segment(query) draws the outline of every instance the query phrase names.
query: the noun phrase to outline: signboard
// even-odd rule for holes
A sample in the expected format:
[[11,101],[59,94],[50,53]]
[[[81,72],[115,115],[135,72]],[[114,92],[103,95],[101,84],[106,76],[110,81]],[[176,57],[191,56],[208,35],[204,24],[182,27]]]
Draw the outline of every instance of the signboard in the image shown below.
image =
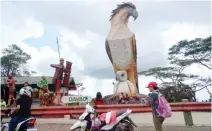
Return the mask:
[[93,97],[87,96],[63,96],[61,100],[64,104],[73,103],[82,103],[91,102],[92,98]]

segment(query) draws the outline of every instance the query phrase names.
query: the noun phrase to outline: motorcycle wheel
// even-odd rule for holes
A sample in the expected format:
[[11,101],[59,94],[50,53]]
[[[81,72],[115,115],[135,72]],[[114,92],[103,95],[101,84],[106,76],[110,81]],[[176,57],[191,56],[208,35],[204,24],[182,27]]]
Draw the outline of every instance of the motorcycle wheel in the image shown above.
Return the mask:
[[120,122],[116,127],[115,131],[134,131],[134,127],[133,126],[129,121],[124,120]]

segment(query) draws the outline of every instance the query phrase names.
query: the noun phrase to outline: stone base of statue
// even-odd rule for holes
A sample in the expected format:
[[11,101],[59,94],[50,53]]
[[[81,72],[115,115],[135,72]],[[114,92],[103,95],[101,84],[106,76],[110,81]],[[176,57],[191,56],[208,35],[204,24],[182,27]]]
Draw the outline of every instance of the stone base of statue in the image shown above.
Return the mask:
[[139,94],[138,96],[130,97],[129,96],[125,94],[122,94],[118,96],[110,95],[104,97],[105,101],[105,104],[109,105],[114,104],[142,104],[142,103],[141,99],[144,98],[148,97],[147,96],[143,94]]

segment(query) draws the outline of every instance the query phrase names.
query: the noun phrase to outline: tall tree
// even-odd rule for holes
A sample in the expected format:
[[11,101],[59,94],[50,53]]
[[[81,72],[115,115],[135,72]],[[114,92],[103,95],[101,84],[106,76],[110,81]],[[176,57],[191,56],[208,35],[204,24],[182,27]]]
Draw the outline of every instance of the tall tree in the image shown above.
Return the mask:
[[[185,68],[189,66],[194,64],[198,64],[201,65],[207,69],[211,70],[212,69],[211,60],[211,36],[210,36],[206,38],[197,38],[193,40],[187,41],[189,40],[183,40],[174,45],[170,48],[169,49],[169,57],[170,63],[175,65],[180,66]],[[210,86],[211,86],[211,80],[210,76],[203,78],[199,78],[197,81],[197,83],[194,83],[193,86],[200,87],[200,89],[196,89],[196,91],[199,91]]]
[[24,68],[24,66],[27,62],[27,61],[31,59],[31,56],[23,51],[21,48],[14,44],[12,45],[9,46],[9,47],[2,50],[1,65],[1,76],[8,76],[6,75],[11,74],[15,76],[32,75],[30,74],[35,73],[37,72],[31,71],[27,70],[29,69]]
[[189,66],[193,64],[199,64],[209,69],[211,69],[212,67],[210,61],[211,63],[211,36],[208,37],[203,39],[204,38],[197,38],[193,40],[187,41],[189,40],[183,40],[172,46],[169,50],[169,59],[171,63],[172,64],[183,65],[181,64]]
[[182,98],[183,99],[185,98],[191,100],[189,101],[196,100],[195,95],[195,90],[193,86],[188,84],[186,84],[186,81],[190,79],[197,79],[198,77],[197,75],[187,74],[183,73],[183,67],[154,67],[156,68],[152,68],[146,71],[141,72],[139,73],[140,75],[151,76],[155,77],[157,79],[161,80],[160,89],[160,90],[165,96],[169,102],[180,102]]
[[[182,98],[186,98],[191,100],[195,99],[195,92],[199,91],[206,88],[211,85],[211,78],[209,77],[203,78],[196,75],[188,74],[184,74],[184,70],[191,65],[195,64],[199,64],[211,70],[211,62],[210,64],[211,58],[211,36],[208,37],[203,39],[201,38],[197,38],[193,40],[189,41],[187,40],[183,40],[172,46],[169,50],[169,62],[170,60],[171,67],[157,67],[138,73],[141,75],[149,76],[153,76],[157,79],[161,80],[161,90],[170,102],[171,101],[181,101]],[[188,80],[193,80],[194,82],[188,84]],[[210,92],[209,93],[211,96]]]

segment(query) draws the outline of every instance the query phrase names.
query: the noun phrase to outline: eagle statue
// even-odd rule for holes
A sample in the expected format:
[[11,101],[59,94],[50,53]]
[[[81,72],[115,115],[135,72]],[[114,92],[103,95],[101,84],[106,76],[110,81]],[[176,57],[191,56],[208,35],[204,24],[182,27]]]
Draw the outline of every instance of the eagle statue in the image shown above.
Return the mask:
[[111,24],[111,28],[107,38],[106,39],[105,46],[107,54],[114,68],[115,73],[118,71],[126,71],[128,76],[127,80],[128,80],[132,83],[134,87],[132,88],[135,88],[132,93],[132,96],[136,96],[139,92],[138,84],[137,65],[137,56],[136,41],[134,33],[129,30],[128,25],[128,21],[130,16],[131,16],[136,20],[138,16],[138,13],[134,4],[127,2],[129,3],[125,3],[117,5],[117,8],[112,11],[111,20],[110,18]]

